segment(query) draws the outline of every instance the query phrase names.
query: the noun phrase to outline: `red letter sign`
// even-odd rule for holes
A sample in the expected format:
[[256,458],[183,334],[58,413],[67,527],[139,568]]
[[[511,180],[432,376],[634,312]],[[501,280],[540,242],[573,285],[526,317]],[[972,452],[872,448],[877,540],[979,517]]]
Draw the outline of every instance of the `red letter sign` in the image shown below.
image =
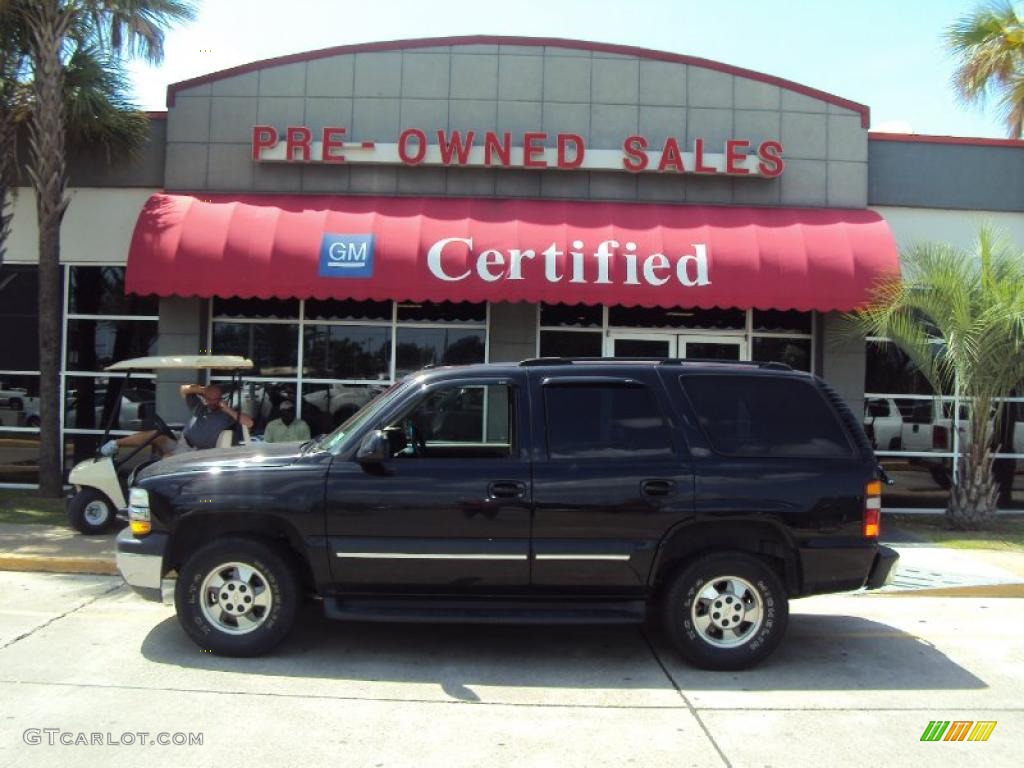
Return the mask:
[[676,171],[680,173],[685,171],[682,155],[677,140],[673,137],[668,137],[664,146],[658,167],[658,171],[663,172],[670,166]]
[[308,163],[310,159],[310,147],[312,136],[310,129],[303,126],[289,126],[286,130],[286,161],[291,162],[294,160],[294,150],[297,149],[301,150],[301,160]]
[[760,159],[759,168],[761,175],[770,178],[778,177],[783,172],[784,164],[782,157],[783,148],[780,142],[772,140],[768,140],[761,143],[758,148],[758,155]]
[[458,130],[452,131],[450,142],[446,137],[445,131],[439,129],[437,133],[442,161],[445,165],[451,165],[453,156],[457,157],[457,164],[465,166],[468,162],[469,154],[475,140],[475,132],[471,130],[467,132],[464,144],[462,136]]
[[730,139],[726,141],[726,172],[729,174],[749,174],[749,169],[741,165],[746,155],[742,150],[749,147],[749,142],[745,140]]
[[255,125],[252,131],[252,159],[257,162],[260,158],[260,155],[263,149],[271,148],[277,144],[278,140],[276,129],[271,126],[263,125]]
[[631,135],[625,139],[623,146],[623,152],[627,156],[623,158],[623,167],[627,170],[634,173],[642,171],[647,168],[649,159],[645,151],[647,146],[647,142],[645,138],[638,135]]
[[[417,165],[424,159],[427,149],[426,136],[422,130],[414,128],[409,128],[402,131],[399,137],[398,150],[401,161],[408,165]],[[408,144],[411,137],[417,138],[417,149],[415,154],[410,154]]]
[[523,166],[529,168],[542,168],[547,167],[547,163],[543,156],[544,148],[542,144],[546,139],[547,134],[543,132],[527,132],[523,134]]
[[321,160],[326,163],[343,163],[345,158],[343,154],[334,154],[332,150],[341,149],[344,145],[342,138],[346,131],[344,127],[324,127],[322,133]]
[[[559,133],[557,140],[557,166],[562,169],[573,169],[578,168],[582,165],[585,154],[584,142],[582,137],[576,134],[565,134]],[[571,161],[567,159],[567,154],[566,149],[569,144],[575,144],[575,156]]]

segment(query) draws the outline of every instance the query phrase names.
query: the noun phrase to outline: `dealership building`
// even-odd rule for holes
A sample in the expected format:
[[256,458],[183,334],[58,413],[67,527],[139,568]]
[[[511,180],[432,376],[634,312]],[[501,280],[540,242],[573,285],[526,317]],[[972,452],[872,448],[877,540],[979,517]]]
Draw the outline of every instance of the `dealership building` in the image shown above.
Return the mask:
[[[422,366],[558,356],[624,356],[776,361],[823,376],[861,413],[881,458],[898,482],[885,498],[887,509],[944,507],[962,410],[954,393],[935,394],[886,340],[857,338],[843,315],[863,303],[878,278],[899,271],[899,250],[922,240],[970,246],[980,222],[989,220],[1024,245],[1024,141],[871,133],[868,106],[770,75],[673,53],[570,40],[476,37],[401,41],[338,47],[262,61],[170,85],[166,113],[151,113],[149,141],[139,154],[108,158],[103,151],[71,158],[70,204],[62,228],[64,299],[62,387],[66,465],[94,453],[106,414],[118,407],[117,429],[125,433],[141,426],[155,409],[170,422],[186,418],[176,387],[195,374],[141,375],[121,395],[104,368],[117,360],[152,354],[235,353],[255,361],[242,396],[259,432],[287,398],[317,433],[330,430],[387,384]],[[18,188],[13,227],[0,278],[0,485],[34,485],[38,427],[37,238],[33,192]],[[1012,424],[1001,460],[1004,505],[1024,508],[1024,426]]]

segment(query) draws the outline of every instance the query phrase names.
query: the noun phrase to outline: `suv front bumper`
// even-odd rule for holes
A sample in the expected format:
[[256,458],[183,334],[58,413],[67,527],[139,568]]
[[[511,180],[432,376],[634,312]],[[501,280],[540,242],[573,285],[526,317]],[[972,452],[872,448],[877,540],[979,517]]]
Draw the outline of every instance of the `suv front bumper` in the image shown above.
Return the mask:
[[866,589],[878,589],[888,584],[893,575],[895,566],[899,558],[899,554],[891,548],[886,546],[879,546],[865,586]]
[[164,533],[151,533],[140,539],[135,537],[129,528],[125,528],[118,536],[116,542],[116,564],[122,576],[135,592],[146,599],[159,602],[163,600],[161,587],[163,572],[164,555],[167,545],[168,535]]

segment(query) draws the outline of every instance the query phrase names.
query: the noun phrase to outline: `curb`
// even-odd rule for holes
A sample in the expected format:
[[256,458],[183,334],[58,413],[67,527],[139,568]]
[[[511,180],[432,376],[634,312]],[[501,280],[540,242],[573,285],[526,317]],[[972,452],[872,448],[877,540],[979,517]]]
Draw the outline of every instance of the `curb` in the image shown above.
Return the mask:
[[1002,598],[1024,598],[1024,583],[1017,584],[998,584],[927,588],[906,590],[874,591],[868,594],[881,597],[945,597]]
[[104,575],[118,575],[118,570],[114,561],[106,558],[53,556],[21,554],[0,554],[0,570],[28,572],[68,573],[79,574]]

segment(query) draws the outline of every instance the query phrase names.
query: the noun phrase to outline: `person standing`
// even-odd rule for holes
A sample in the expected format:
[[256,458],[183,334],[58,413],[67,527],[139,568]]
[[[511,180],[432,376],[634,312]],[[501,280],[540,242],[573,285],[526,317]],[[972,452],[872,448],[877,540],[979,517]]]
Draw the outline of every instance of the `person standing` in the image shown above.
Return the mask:
[[264,434],[264,440],[269,443],[305,441],[310,439],[310,429],[304,420],[296,418],[295,407],[294,403],[288,400],[283,400],[279,406],[279,418],[272,420],[267,424]]

